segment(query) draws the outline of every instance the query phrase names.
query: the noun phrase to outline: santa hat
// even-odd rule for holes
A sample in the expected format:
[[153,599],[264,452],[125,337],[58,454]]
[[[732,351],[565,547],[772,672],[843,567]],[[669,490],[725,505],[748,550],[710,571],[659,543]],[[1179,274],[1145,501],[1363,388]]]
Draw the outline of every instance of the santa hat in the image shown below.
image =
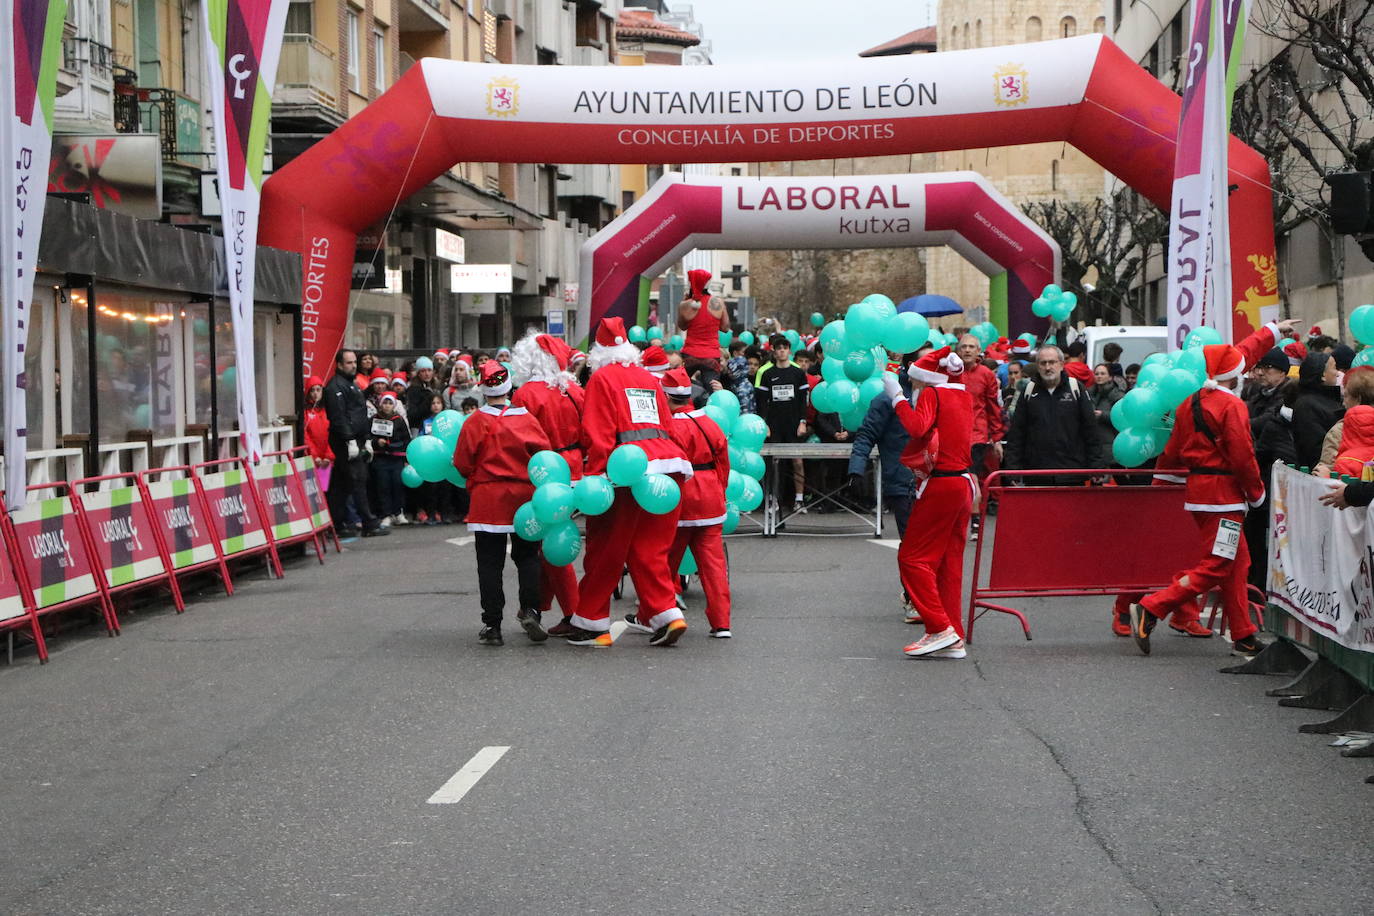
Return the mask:
[[304,389],[307,393],[314,387],[319,386],[323,386],[323,381],[317,376],[311,375],[305,382]]
[[692,396],[692,389],[690,379],[683,367],[677,367],[663,374],[661,382],[664,391],[667,395],[684,398]]
[[571,348],[561,339],[547,334],[541,334],[536,337],[536,342],[539,347],[554,358],[560,371],[566,371],[572,354]]
[[511,391],[511,382],[509,372],[498,360],[489,360],[483,365],[480,375],[479,389],[485,397],[503,397]]
[[687,272],[690,290],[686,298],[697,300],[705,303],[709,296],[707,287],[712,277],[711,271],[701,269],[692,269]]
[[385,383],[389,381],[387,371],[380,367],[376,367],[369,376],[369,384],[373,384],[379,381]]
[[455,362],[461,362],[467,364],[470,368],[473,361],[471,355],[467,353],[461,353],[455,358]]
[[434,356],[434,360],[445,361],[448,359],[450,350],[440,349],[435,351]]
[[398,384],[404,387],[408,387],[408,378],[406,373],[397,371],[393,376],[391,380],[392,385],[394,386]]
[[1020,357],[1029,357],[1031,353],[1031,345],[1026,340],[1019,340],[1011,344],[1010,351],[1012,355]]
[[963,361],[948,345],[941,349],[926,353],[913,363],[908,371],[909,376],[914,380],[930,384],[944,384],[960,377],[964,371]]
[[1246,362],[1242,353],[1237,347],[1227,344],[1216,344],[1203,347],[1207,378],[1205,386],[1211,388],[1218,387],[1217,382],[1238,378],[1246,369]]
[[608,317],[602,319],[597,329],[595,337],[595,343],[600,346],[609,347],[619,346],[627,342],[628,338],[623,319],[616,317]]
[[667,353],[661,346],[651,346],[644,351],[643,358],[643,364],[645,369],[654,374],[661,375],[669,370],[669,364]]
[[397,404],[397,399],[395,395],[389,392],[382,395],[378,400],[379,404],[384,404],[389,402],[393,404]]
[[1306,346],[1296,341],[1285,346],[1282,350],[1288,358],[1290,365],[1295,366],[1300,365],[1307,356],[1308,352]]
[[574,349],[571,353],[569,360],[569,365],[575,364],[579,362],[586,362],[588,358],[587,354],[579,349]]

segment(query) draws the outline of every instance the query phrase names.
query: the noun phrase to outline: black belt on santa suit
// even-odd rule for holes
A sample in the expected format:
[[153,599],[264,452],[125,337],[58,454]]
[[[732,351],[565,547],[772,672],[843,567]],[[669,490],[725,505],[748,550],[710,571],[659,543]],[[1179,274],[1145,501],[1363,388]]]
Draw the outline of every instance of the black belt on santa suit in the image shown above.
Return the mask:
[[716,469],[716,465],[714,461],[701,464],[693,464],[692,467],[694,471],[703,471]]
[[972,473],[971,469],[966,468],[961,470],[934,470],[928,475],[932,478],[949,477],[961,477]]
[[566,452],[574,450],[581,450],[583,447],[580,442],[575,442],[566,446],[555,448],[554,451],[559,452]]
[[669,434],[661,429],[649,428],[619,432],[616,435],[617,442],[622,444],[640,441],[659,439],[670,439]]
[[1234,476],[1234,472],[1228,469],[1213,467],[1197,467],[1188,469],[1189,476]]

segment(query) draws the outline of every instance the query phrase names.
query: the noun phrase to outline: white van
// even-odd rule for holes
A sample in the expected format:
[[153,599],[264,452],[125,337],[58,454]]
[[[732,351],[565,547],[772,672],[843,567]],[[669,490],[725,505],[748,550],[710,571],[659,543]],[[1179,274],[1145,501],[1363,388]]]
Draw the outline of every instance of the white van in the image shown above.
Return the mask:
[[1085,342],[1087,349],[1086,359],[1090,367],[1105,361],[1101,352],[1107,343],[1114,342],[1120,345],[1123,351],[1119,361],[1123,369],[1132,364],[1139,364],[1152,353],[1167,352],[1167,328],[1162,326],[1089,326],[1082,330],[1081,337]]

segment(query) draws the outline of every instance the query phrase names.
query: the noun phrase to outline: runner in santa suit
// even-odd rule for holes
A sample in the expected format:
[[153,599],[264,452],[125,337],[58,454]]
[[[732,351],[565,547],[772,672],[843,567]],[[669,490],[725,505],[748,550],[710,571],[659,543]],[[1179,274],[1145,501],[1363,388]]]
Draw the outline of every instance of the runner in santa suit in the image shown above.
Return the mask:
[[551,446],[539,422],[524,408],[509,405],[511,382],[507,370],[494,359],[483,366],[480,386],[487,403],[464,421],[454,452],[453,464],[466,479],[471,500],[466,523],[474,537],[483,625],[478,639],[486,645],[502,645],[501,625],[505,600],[502,582],[508,537],[519,584],[519,608],[517,618],[531,640],[540,643],[547,638],[539,619],[541,551],[538,543],[523,540],[514,533],[514,512],[534,494],[527,467],[530,456]]
[[[654,630],[650,644],[668,646],[678,641],[687,625],[675,602],[674,573],[669,569],[668,554],[675,536],[679,507],[658,516],[640,508],[628,487],[619,487],[610,511],[587,519],[584,573],[568,643],[575,646],[610,647],[610,598],[627,564],[639,601],[639,619]],[[668,424],[673,423],[666,398],[656,378],[639,366],[640,352],[630,343],[621,318],[606,318],[599,324],[588,362],[594,371],[587,385],[581,439],[586,451],[586,474],[604,474],[611,452],[624,443],[640,447],[649,458],[647,472],[673,475],[680,485],[693,474],[691,463],[670,436]]]
[[722,529],[726,514],[725,491],[730,469],[727,439],[717,424],[702,410],[693,408],[691,382],[685,369],[681,367],[668,371],[663,380],[663,390],[668,396],[673,415],[670,433],[692,463],[694,474],[683,486],[677,532],[669,556],[669,570],[678,571],[686,550],[690,548],[707,601],[706,612],[712,638],[730,638],[731,603]]
[[1174,426],[1164,451],[1156,463],[1156,483],[1186,483],[1184,508],[1190,511],[1199,532],[1199,559],[1193,567],[1176,575],[1171,585],[1130,604],[1131,633],[1143,654],[1151,654],[1150,635],[1158,620],[1215,588],[1221,591],[1222,605],[1236,654],[1251,656],[1263,649],[1248,611],[1247,588],[1249,554],[1242,526],[1246,510],[1262,504],[1266,495],[1255,456],[1248,411],[1237,390],[1248,363],[1240,347],[1221,344],[1203,347],[1208,377],[1203,389],[1176,407]]
[[971,469],[973,405],[960,380],[964,371],[964,361],[947,346],[924,355],[912,365],[908,373],[918,394],[908,400],[894,375],[884,374],[884,392],[892,401],[896,416],[911,437],[902,461],[915,460],[934,444],[935,458],[929,477],[918,486],[897,558],[902,583],[926,626],[926,635],[903,649],[910,657],[965,658],[960,605],[964,551],[977,483]]
[[695,375],[703,389],[711,391],[711,382],[720,378],[722,371],[719,332],[731,332],[730,316],[723,299],[710,297],[707,286],[712,277],[711,272],[701,269],[688,270],[689,293],[679,306],[677,325],[685,334],[682,350],[683,364],[689,378]]
[[[583,449],[580,440],[582,411],[585,392],[567,370],[572,351],[564,341],[553,336],[531,332],[514,346],[512,353],[512,374],[518,387],[512,399],[513,406],[526,408],[542,427],[554,451],[563,456],[569,465],[571,479],[574,483],[582,477]],[[555,597],[563,612],[562,620],[548,631],[550,635],[563,636],[571,630],[571,618],[577,611],[578,582],[573,564],[554,566],[545,561],[542,566],[540,613],[549,610]]]

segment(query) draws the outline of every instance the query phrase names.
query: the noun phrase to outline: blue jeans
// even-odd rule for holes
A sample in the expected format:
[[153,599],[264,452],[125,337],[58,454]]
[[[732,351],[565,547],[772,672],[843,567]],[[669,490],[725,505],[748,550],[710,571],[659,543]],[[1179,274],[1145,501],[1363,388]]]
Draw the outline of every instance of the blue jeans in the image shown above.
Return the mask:
[[377,496],[379,515],[384,518],[401,513],[404,507],[404,486],[402,482],[402,474],[406,461],[404,457],[385,455],[376,455],[372,462],[372,469]]

